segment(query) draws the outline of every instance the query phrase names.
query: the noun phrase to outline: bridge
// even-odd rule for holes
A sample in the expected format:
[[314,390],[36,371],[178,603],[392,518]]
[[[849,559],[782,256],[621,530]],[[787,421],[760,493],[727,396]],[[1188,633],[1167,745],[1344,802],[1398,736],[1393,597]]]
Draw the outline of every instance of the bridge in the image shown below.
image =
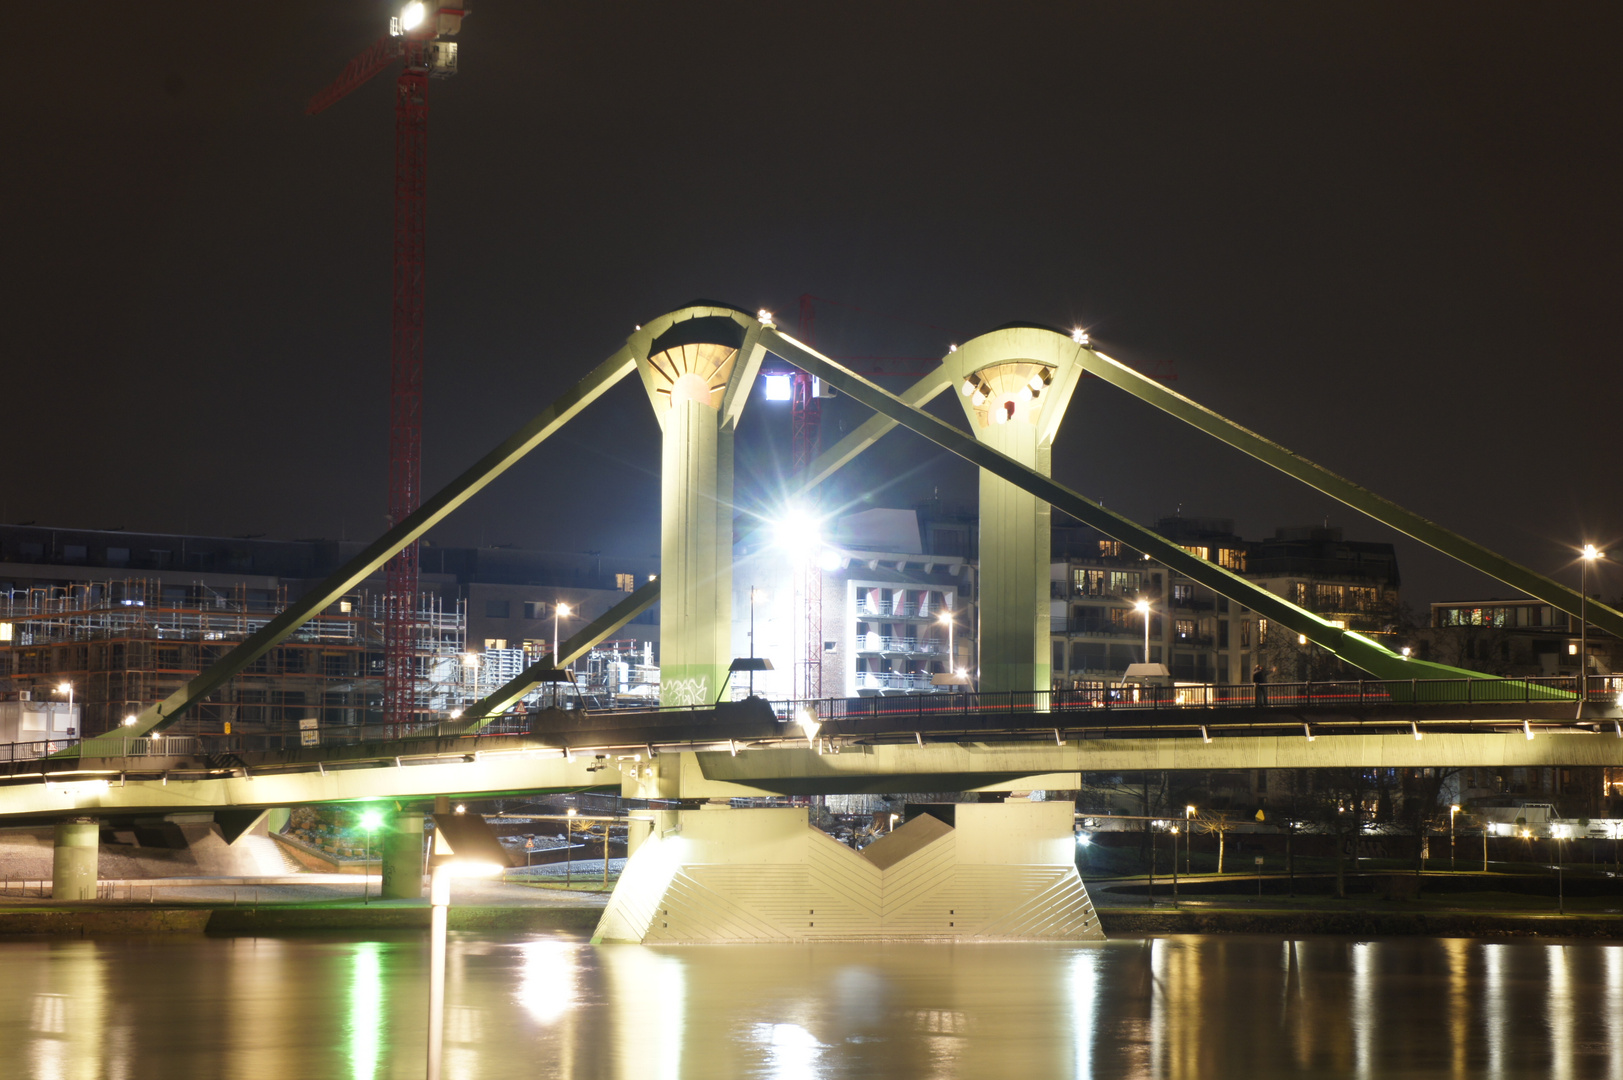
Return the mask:
[[43,743],[0,747],[0,825],[57,817],[64,812],[111,814],[254,810],[295,805],[598,790],[638,799],[679,800],[866,792],[1076,788],[1082,771],[1161,769],[1623,765],[1623,717],[1617,677],[1593,678],[1581,720],[1570,701],[1547,698],[1576,684],[1573,678],[1518,681],[1524,700],[1504,701],[1504,683],[1469,680],[1347,681],[1271,684],[1263,697],[1253,685],[1186,688],[1158,700],[1152,687],[771,702],[756,698],[704,707],[621,710],[547,709],[468,730],[443,724],[404,734],[383,726],[347,732],[340,741],[309,747],[290,735],[126,736],[89,742],[101,756],[51,754]]
[[[1073,786],[1080,770],[1619,763],[1623,731],[1610,681],[1509,680],[1395,654],[1375,640],[1315,615],[1051,479],[1052,443],[1077,382],[1089,373],[1213,437],[1555,608],[1623,637],[1623,615],[1387,500],[1231,422],[1093,349],[1083,334],[1015,323],[968,341],[902,394],[892,394],[781,331],[769,316],[703,300],[648,322],[565,394],[319,585],[180,689],[120,728],[35,760],[0,764],[0,820],[58,819],[58,868],[83,885],[85,838],[97,815],[213,807],[238,809],[368,799],[395,801],[398,846],[384,854],[408,866],[414,804],[431,795],[618,788],[626,796],[688,800],[771,793]],[[635,371],[662,431],[662,579],[644,586],[460,718],[314,749],[235,743],[184,730],[187,712],[385,564]],[[809,491],[899,425],[978,465],[981,477],[981,693],[922,698],[719,704],[731,660],[733,434],[761,366],[769,354],[822,380],[876,414],[813,462],[804,481]],[[1047,609],[1050,515],[1056,508],[1374,676],[1373,682],[1295,688],[1209,687],[1187,701],[1050,691]],[[644,714],[542,715],[507,733],[526,694],[654,603],[660,603],[662,704],[690,706]],[[968,434],[922,410],[936,396],[961,387]],[[413,896],[421,885],[401,870],[393,887]]]

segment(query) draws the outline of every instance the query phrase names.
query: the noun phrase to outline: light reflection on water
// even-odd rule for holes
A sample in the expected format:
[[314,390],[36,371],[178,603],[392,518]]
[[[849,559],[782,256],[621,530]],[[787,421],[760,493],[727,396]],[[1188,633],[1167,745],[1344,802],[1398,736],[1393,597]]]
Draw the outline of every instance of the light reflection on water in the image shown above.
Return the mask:
[[[1623,947],[1604,944],[1407,939],[1192,937],[1117,940],[1097,945],[590,946],[573,937],[534,935],[509,940],[454,933],[448,960],[445,1076],[450,1080],[556,1076],[594,1080],[947,1078],[1397,1076],[1623,1078]],[[427,961],[424,939],[404,933],[361,942],[329,937],[49,942],[0,945],[0,1075],[56,1080],[193,1076],[389,1080],[422,1075]]]

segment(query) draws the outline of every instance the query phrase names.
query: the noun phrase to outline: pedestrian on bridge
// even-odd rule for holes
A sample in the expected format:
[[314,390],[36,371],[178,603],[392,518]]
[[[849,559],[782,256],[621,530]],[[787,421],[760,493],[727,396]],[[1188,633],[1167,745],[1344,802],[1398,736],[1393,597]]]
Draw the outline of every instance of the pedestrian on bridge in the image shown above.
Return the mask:
[[1259,707],[1266,706],[1267,702],[1267,689],[1266,684],[1267,674],[1265,669],[1260,663],[1253,668],[1252,681],[1254,685],[1254,704]]

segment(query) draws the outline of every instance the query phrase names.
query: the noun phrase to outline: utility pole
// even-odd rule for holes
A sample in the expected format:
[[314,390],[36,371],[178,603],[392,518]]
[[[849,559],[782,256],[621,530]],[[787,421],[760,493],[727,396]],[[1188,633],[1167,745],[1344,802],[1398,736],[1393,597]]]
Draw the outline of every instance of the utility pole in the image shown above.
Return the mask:
[[[391,19],[389,32],[348,64],[338,79],[310,100],[305,110],[310,116],[325,110],[395,63],[402,63],[396,85],[394,214],[389,453],[389,514],[392,527],[418,508],[421,500],[422,389],[425,286],[427,87],[429,78],[448,78],[457,73],[457,44],[441,39],[458,33],[467,8],[413,0]],[[417,598],[419,579],[419,547],[414,543],[401,550],[386,566],[384,696],[384,723],[401,724],[411,720],[416,706]]]

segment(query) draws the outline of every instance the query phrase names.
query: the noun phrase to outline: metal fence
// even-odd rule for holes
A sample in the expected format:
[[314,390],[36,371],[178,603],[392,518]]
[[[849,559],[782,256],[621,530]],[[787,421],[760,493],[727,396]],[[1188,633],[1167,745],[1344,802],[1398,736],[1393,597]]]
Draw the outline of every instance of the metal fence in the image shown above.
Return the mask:
[[[894,689],[911,691],[847,698],[769,701],[768,705],[780,720],[791,721],[811,711],[822,721],[881,717],[949,720],[952,716],[1087,713],[1164,710],[1209,716],[1233,709],[1342,709],[1396,705],[1415,706],[1578,703],[1578,676],[1527,679],[1355,680],[1165,686],[1123,685],[995,694],[928,686],[923,682],[897,683]],[[122,739],[118,757],[203,757],[219,764],[231,764],[230,755],[296,749],[306,745],[303,733],[149,735]],[[402,725],[331,726],[320,729],[314,746],[329,746],[392,741],[435,734],[438,720]],[[0,766],[32,762],[78,745],[76,739],[0,744]],[[1607,675],[1584,679],[1584,701],[1589,703],[1623,707],[1623,676]],[[591,715],[710,712],[712,703],[680,706],[590,709]],[[488,735],[527,732],[530,722],[523,712],[496,717],[479,732]]]

